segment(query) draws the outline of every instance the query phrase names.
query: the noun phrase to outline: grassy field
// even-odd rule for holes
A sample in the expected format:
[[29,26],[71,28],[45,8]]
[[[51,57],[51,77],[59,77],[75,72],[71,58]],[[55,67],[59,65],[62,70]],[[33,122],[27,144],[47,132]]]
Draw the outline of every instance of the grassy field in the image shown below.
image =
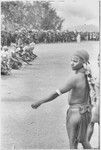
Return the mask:
[[[45,97],[50,93],[63,85],[66,81],[71,72],[70,63],[71,55],[77,50],[84,49],[88,51],[90,55],[90,59],[93,71],[96,75],[98,71],[97,64],[97,57],[99,50],[99,42],[83,42],[81,43],[47,44],[42,44],[36,45],[35,52],[38,56],[31,66],[25,65],[19,70],[13,70],[11,76],[6,76],[1,78],[1,96],[2,110],[1,121],[2,133],[1,144],[2,150],[11,149],[14,144],[16,149],[68,149],[69,147],[68,141],[68,137],[66,132],[65,123],[66,112],[68,107],[68,94],[63,95],[52,102],[46,104],[42,106],[37,110],[33,110],[30,106],[33,102],[37,101]],[[94,147],[97,147],[98,137],[98,130],[96,125],[96,129],[92,138],[91,143]]]

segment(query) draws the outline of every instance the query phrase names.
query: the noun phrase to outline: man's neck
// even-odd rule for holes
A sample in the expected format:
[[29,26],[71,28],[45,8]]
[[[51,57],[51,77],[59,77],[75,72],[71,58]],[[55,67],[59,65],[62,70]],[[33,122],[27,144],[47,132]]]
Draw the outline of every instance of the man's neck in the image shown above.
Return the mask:
[[78,73],[85,73],[85,69],[83,67],[75,71],[76,75]]

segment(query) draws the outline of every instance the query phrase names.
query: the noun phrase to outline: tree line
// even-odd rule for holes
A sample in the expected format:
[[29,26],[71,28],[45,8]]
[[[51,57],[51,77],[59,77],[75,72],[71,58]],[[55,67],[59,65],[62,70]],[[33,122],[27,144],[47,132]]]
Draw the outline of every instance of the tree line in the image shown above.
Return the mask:
[[[6,45],[8,46],[12,43],[18,43],[19,39],[21,43],[27,43],[27,44],[32,42],[39,43],[48,43],[63,42],[67,42],[76,41],[77,39],[78,32],[71,31],[65,30],[67,31],[61,31],[64,19],[59,17],[57,14],[56,10],[53,8],[52,7],[50,2],[40,1],[33,1],[33,3],[20,1],[2,1],[1,4],[1,22],[2,20],[1,27],[1,44],[2,46]],[[79,32],[81,40],[99,40],[99,33],[97,33],[91,32],[93,33],[85,32]]]
[[23,27],[28,29],[45,30],[61,30],[64,19],[59,17],[56,12],[56,11],[51,5],[49,2],[41,1],[33,1],[33,3],[20,1],[2,1],[1,4],[1,13],[2,23],[1,30],[12,31],[18,30]]

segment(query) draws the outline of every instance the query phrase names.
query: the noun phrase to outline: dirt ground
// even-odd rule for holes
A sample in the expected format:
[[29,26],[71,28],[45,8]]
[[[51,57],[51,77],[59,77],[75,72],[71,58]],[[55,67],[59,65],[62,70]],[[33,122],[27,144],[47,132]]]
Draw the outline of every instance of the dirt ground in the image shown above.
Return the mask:
[[[20,70],[13,70],[10,76],[1,77],[1,105],[2,103],[1,112],[1,150],[11,150],[11,148],[20,149],[69,149],[69,143],[65,125],[66,112],[68,107],[68,94],[62,95],[52,102],[43,105],[35,111],[30,107],[32,103],[41,99],[45,97],[50,93],[63,85],[66,81],[71,71],[69,61],[70,63],[71,56],[74,51],[83,48],[89,51],[91,56],[91,60],[93,60],[93,65],[94,69],[97,68],[96,61],[97,56],[99,47],[98,46],[99,42],[85,42],[78,44],[79,43],[56,44],[41,44],[36,46],[35,52],[38,56],[35,61],[33,61],[31,66],[25,64]],[[91,140],[92,147],[98,147],[98,127],[96,124],[93,136]],[[81,150],[82,145],[79,145]]]

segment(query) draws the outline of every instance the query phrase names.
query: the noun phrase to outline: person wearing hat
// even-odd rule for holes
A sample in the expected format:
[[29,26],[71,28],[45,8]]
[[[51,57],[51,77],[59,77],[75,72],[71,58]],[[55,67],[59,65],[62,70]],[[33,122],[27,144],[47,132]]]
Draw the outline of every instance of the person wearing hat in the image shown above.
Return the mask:
[[53,100],[59,96],[65,93],[69,92],[69,100],[68,98],[69,105],[69,109],[67,110],[66,123],[66,127],[68,135],[70,147],[70,149],[77,149],[78,147],[78,143],[81,143],[84,149],[92,149],[88,141],[87,143],[86,137],[87,129],[89,122],[90,124],[91,116],[91,108],[90,99],[89,88],[89,84],[87,78],[86,71],[87,70],[83,67],[89,63],[89,54],[84,50],[80,50],[82,51],[76,51],[72,57],[71,62],[71,67],[74,72],[74,74],[69,77],[66,84],[61,88],[58,89],[54,92],[48,97],[37,102],[31,105],[32,109],[36,109],[41,105],[47,102],[49,102]]

